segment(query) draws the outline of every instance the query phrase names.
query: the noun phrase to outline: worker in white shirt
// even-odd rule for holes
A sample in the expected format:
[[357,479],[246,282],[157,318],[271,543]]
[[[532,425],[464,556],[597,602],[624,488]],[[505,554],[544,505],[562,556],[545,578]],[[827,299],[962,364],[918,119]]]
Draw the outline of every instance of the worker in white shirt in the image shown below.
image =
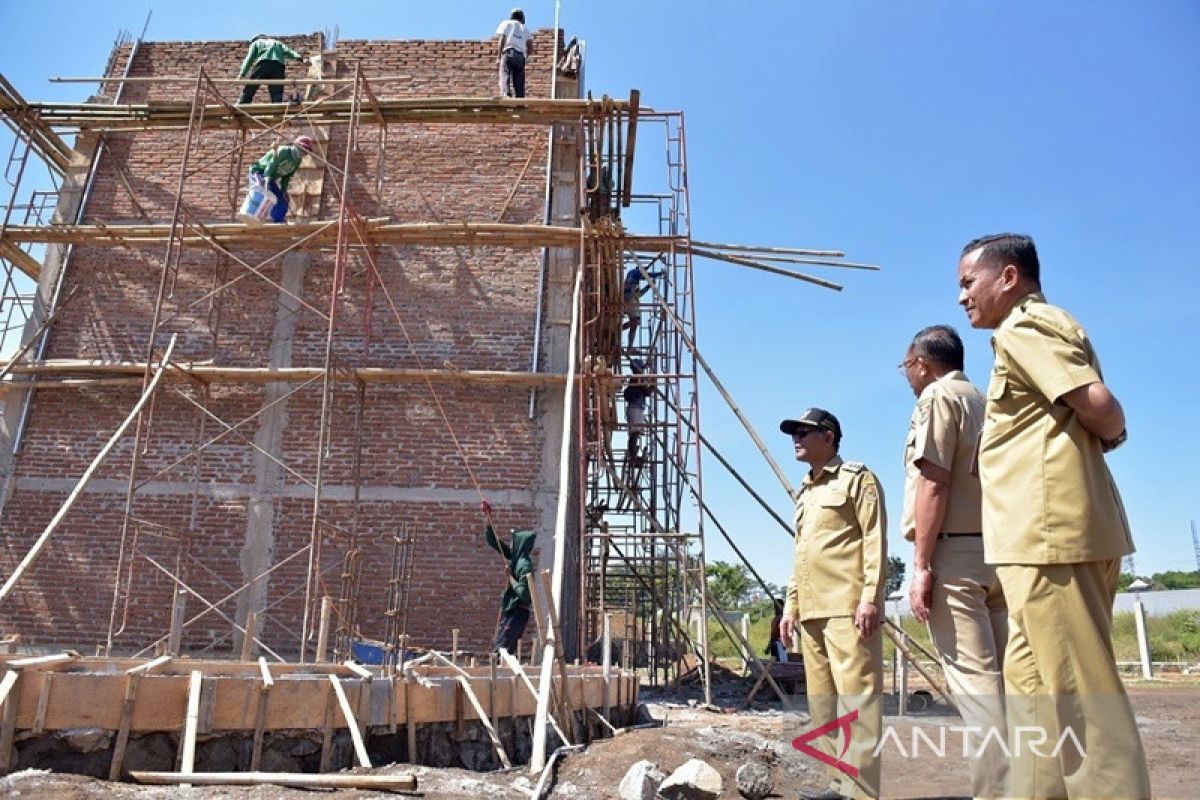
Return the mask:
[[525,16],[522,9],[514,7],[509,18],[500,23],[495,33],[499,38],[499,84],[500,96],[525,97],[525,71],[526,57],[534,52],[531,36],[525,26]]

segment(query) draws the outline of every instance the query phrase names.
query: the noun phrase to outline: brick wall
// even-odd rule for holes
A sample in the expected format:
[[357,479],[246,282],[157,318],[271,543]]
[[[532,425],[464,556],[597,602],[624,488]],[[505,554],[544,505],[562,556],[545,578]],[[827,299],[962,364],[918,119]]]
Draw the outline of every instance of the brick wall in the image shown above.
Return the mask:
[[[358,622],[365,636],[383,634],[393,536],[407,529],[418,536],[409,630],[418,644],[448,648],[451,628],[461,628],[464,646],[483,651],[493,632],[504,573],[498,556],[483,545],[478,499],[457,447],[497,509],[500,529],[538,526],[534,494],[545,489],[543,451],[557,445],[541,418],[528,419],[528,389],[437,384],[436,400],[424,385],[367,386],[362,396],[347,382],[334,391],[320,518],[320,557],[326,571],[318,594],[337,594],[341,561],[355,532],[363,560]],[[270,563],[278,563],[308,544],[313,516],[312,481],[316,471],[322,387],[318,381],[279,404],[281,468],[251,448],[262,419],[252,420],[179,465],[195,444],[221,434],[221,424],[197,410],[194,400],[231,425],[260,412],[281,391],[258,385],[182,385],[160,392],[143,439],[129,538],[137,540],[128,605],[119,603],[117,648],[126,651],[147,645],[168,631],[172,581],[148,559],[174,571],[210,602],[224,598],[254,573],[245,563],[251,504],[268,509]],[[395,313],[364,255],[352,255],[335,311],[333,354],[338,363],[351,365],[526,370],[532,357],[540,249],[381,247],[373,253]],[[541,223],[544,211],[548,132],[544,127],[393,125],[386,132],[367,124],[351,157],[350,200],[359,213],[405,222],[454,221]],[[123,439],[5,608],[4,627],[21,633],[25,642],[84,647],[105,640],[134,446],[132,435]],[[199,245],[186,248],[169,278],[158,347],[177,334],[176,359],[207,359],[224,366],[266,366],[277,321],[283,258],[260,267],[264,277],[248,275],[235,260],[257,265],[272,254],[272,247],[236,249],[228,258]],[[7,574],[48,522],[87,465],[136,401],[139,385],[38,390],[1,520],[0,574]],[[66,269],[66,288],[81,291],[52,330],[47,358],[144,359],[165,252],[156,247],[76,247]],[[358,63],[367,76],[405,76],[374,88],[380,96],[491,96],[497,93],[495,43],[482,41],[345,41],[337,44],[336,73],[349,76]],[[184,131],[109,134],[85,215],[88,222],[168,221],[173,207],[185,139]],[[181,204],[190,220],[229,221],[241,196],[245,167],[270,146],[270,136],[239,149],[242,133],[205,130],[190,155]],[[213,76],[235,76],[246,42],[144,42],[133,61],[132,76],[183,76],[177,83],[129,85],[122,100],[190,99],[198,64]],[[330,306],[334,254],[312,250],[298,292],[312,308],[297,313],[287,355],[293,367],[323,364]],[[270,618],[259,627],[270,646],[294,654],[298,644],[307,553],[273,571],[259,605]],[[548,96],[551,64],[550,31],[538,31],[528,69],[528,95]],[[213,612],[188,628],[187,647],[229,649],[229,623]],[[340,168],[345,159],[347,129],[330,128],[326,160]],[[319,214],[336,215],[339,180],[327,169]],[[286,38],[295,49],[315,55],[321,42],[316,35]],[[110,60],[115,75],[129,54],[123,47]],[[218,606],[229,617],[239,613],[236,598]],[[354,504],[356,441],[362,442],[357,458],[359,502]],[[227,83],[220,92],[232,102],[241,88]],[[212,290],[240,275],[246,276],[210,297]],[[188,618],[204,609],[193,597]],[[310,132],[297,124],[286,136]]]

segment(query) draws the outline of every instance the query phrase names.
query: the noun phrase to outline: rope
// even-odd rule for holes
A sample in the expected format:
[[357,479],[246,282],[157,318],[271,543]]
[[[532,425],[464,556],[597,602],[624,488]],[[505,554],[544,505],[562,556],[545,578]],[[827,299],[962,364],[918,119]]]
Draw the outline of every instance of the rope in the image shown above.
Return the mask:
[[[480,500],[486,501],[481,486],[471,466],[464,450],[430,377],[426,375],[424,380],[467,474]],[[425,367],[398,309],[369,249],[365,249],[364,253],[373,273],[378,281],[387,302],[419,368],[423,370]],[[355,213],[351,218],[351,223],[361,244],[367,244],[360,226],[360,218]]]

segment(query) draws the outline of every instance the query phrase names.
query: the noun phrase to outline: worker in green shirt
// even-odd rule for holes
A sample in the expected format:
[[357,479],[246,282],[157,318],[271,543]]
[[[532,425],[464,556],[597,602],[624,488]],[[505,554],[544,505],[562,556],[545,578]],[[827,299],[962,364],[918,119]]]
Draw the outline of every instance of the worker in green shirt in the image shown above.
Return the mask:
[[315,141],[310,136],[298,136],[292,144],[275,146],[250,167],[249,172],[251,188],[264,184],[274,197],[275,203],[271,209],[271,223],[281,223],[285,221],[289,207],[288,187],[291,179],[300,166],[305,153],[315,153]]
[[[308,64],[310,60],[276,39],[259,33],[251,42],[246,56],[237,77],[264,80],[280,80],[285,78],[285,61],[289,59]],[[256,83],[247,83],[243,89],[239,103],[246,104],[253,102],[260,84]],[[283,99],[283,84],[270,84],[268,88],[271,103],[281,103]]]
[[513,531],[511,545],[507,544],[496,536],[492,523],[492,508],[485,499],[481,504],[486,520],[484,536],[487,544],[503,556],[506,562],[507,583],[501,599],[500,615],[496,635],[492,647],[493,652],[503,649],[513,654],[529,620],[531,605],[530,588],[527,577],[533,574],[531,555],[535,544],[535,535],[532,530]]

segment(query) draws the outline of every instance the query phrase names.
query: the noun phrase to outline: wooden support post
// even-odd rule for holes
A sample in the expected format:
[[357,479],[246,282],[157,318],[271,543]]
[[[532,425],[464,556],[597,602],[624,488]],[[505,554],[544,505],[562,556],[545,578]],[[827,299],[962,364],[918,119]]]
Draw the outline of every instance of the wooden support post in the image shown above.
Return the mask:
[[323,720],[323,727],[322,746],[320,754],[318,771],[322,773],[329,771],[330,767],[333,727],[333,708],[335,701],[333,690],[331,686],[326,683],[326,699]]
[[3,704],[2,722],[0,720],[0,774],[5,774],[11,771],[15,763],[13,763],[16,715],[19,698],[18,684],[21,674],[15,670],[8,670],[0,682],[0,700]]
[[45,672],[43,675],[35,716],[31,731],[34,735],[44,733],[44,727],[46,714],[50,697],[54,674],[53,672]]
[[895,646],[905,658],[942,698],[948,705],[953,706],[953,702],[947,693],[936,680],[915,658],[892,628],[885,625],[884,629],[888,636],[892,639]]
[[603,691],[603,716],[606,722],[611,722],[611,617],[611,613],[604,613],[603,618],[602,659]]
[[349,730],[356,755],[360,767],[370,768],[372,766],[368,757],[363,739],[359,730],[358,723],[348,701],[340,681],[336,675],[330,674],[328,677],[342,714]]
[[545,608],[548,630],[552,632],[554,642],[553,657],[557,663],[561,687],[561,691],[558,696],[560,714],[565,716],[569,722],[564,722],[564,728],[569,724],[576,742],[582,740],[574,710],[570,708],[569,684],[565,661],[561,649],[561,633],[553,600],[552,585],[552,579],[550,570],[543,570],[540,576],[545,595]]
[[119,781],[121,776],[138,688],[143,672],[127,674],[119,725],[113,749],[108,778],[109,781]]
[[187,706],[182,744],[181,773],[186,775],[194,773],[196,737],[199,719],[200,699],[203,682],[203,673],[197,669],[190,672]]
[[252,747],[250,770],[257,771],[260,766],[266,719],[270,694],[274,681],[265,657],[259,657],[258,661],[262,681],[257,688],[257,705],[255,715],[255,726]]
[[254,641],[256,634],[257,616],[255,610],[248,610],[244,626],[245,630],[243,635],[240,658],[244,662],[248,662],[253,660],[253,655]]
[[454,691],[454,717],[455,731],[454,735],[455,741],[462,742],[466,737],[465,722],[464,715],[465,711],[463,701],[463,693],[461,684],[456,683]]
[[413,716],[413,701],[412,694],[415,681],[405,676],[404,685],[405,721],[408,756],[409,763],[417,764],[417,745],[416,726]]
[[499,720],[496,708],[496,659],[497,657],[495,653],[488,653],[489,678],[488,685],[488,713],[494,727],[499,731]]
[[[508,653],[501,653],[506,665],[514,674],[525,685],[536,702],[539,698],[539,692],[522,668],[520,663]],[[566,735],[552,715],[549,716],[549,723],[554,729],[556,733],[565,743],[570,744],[570,740]],[[516,684],[514,680],[513,687],[514,694]],[[514,696],[513,706],[514,710],[516,705]]]
[[396,718],[396,679],[394,673],[388,676],[389,685],[387,705],[388,713],[387,717],[389,734],[396,734],[398,729]]
[[183,631],[186,611],[186,603],[187,595],[177,583],[174,589],[167,647],[167,655],[178,656],[181,651]]
[[459,685],[471,703],[479,717],[481,723],[489,735],[498,757],[504,768],[511,768],[512,764],[507,755],[496,731],[488,716],[471,687],[470,682],[466,677],[459,675],[457,679]]
[[452,636],[451,661],[452,663],[457,664],[460,629],[458,628],[453,628],[451,632]]
[[332,598],[327,596],[322,598],[320,611],[318,637],[315,659],[315,663],[322,663],[326,661],[329,628],[332,608]]
[[1148,680],[1153,678],[1150,646],[1147,631],[1146,612],[1140,594],[1135,593],[1134,612],[1135,628],[1139,649],[1139,657],[1143,678]]

